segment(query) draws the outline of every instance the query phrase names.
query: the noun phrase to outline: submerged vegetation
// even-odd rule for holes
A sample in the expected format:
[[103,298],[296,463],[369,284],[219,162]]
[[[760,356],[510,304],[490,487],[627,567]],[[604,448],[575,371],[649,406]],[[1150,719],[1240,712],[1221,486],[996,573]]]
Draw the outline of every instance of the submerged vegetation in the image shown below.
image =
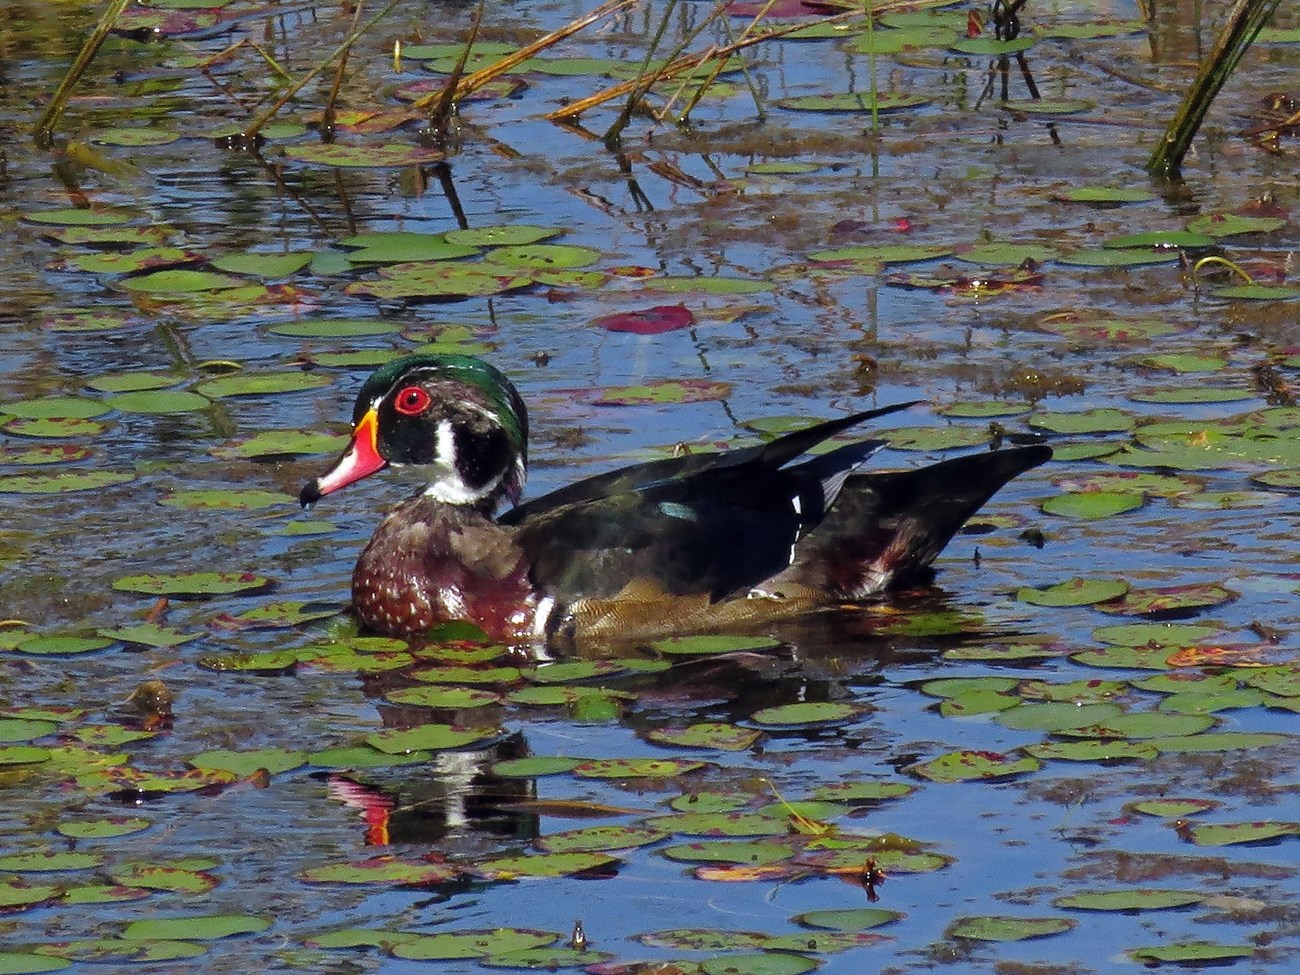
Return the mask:
[[[1118,964],[1295,968],[1299,661],[1294,504],[1300,483],[1294,137],[1300,21],[1282,4],[1223,87],[1174,180],[1145,172],[1230,5],[1058,3],[1005,6],[641,3],[448,6],[156,2],[107,17],[108,3],[9,4],[0,16],[0,258],[6,269],[0,385],[0,972],[156,961],[297,971],[542,968],[617,973],[928,971],[941,958],[972,971],[1099,971]],[[303,514],[294,495],[345,444],[349,404],[370,369],[415,350],[482,355],[509,373],[533,408],[532,496],[599,471],[659,456],[748,446],[817,419],[921,397],[931,403],[871,431],[890,443],[872,465],[904,468],[1008,443],[1048,442],[1057,459],[1012,484],[939,559],[936,585],[740,637],[699,634],[535,662],[455,625],[410,642],[359,633],[342,607],[358,548],[408,485],[357,486],[347,506]],[[99,18],[112,29],[97,47],[85,39]]]

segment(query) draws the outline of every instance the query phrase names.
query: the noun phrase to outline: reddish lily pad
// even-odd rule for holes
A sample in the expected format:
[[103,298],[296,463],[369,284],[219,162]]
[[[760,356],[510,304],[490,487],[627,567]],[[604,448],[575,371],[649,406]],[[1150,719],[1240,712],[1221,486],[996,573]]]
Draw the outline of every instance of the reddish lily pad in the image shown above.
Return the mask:
[[593,320],[592,325],[614,332],[623,332],[642,335],[654,335],[690,327],[695,324],[695,315],[681,303],[677,305],[661,305],[635,311],[605,315]]
[[1155,615],[1164,613],[1203,609],[1223,605],[1238,598],[1238,594],[1216,583],[1202,583],[1146,589],[1133,589],[1123,596],[1097,608],[1104,612],[1127,615]]
[[145,863],[131,863],[117,866],[108,871],[110,878],[121,885],[160,891],[168,891],[182,894],[201,895],[209,893],[219,885],[218,878],[204,869],[170,866],[163,866]]

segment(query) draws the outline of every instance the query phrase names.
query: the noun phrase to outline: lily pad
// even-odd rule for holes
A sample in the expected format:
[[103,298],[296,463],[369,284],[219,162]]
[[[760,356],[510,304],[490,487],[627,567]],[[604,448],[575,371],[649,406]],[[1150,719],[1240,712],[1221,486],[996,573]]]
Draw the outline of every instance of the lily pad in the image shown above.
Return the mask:
[[645,734],[647,739],[657,744],[689,748],[708,748],[729,751],[741,751],[749,748],[762,736],[760,731],[717,722],[702,722],[679,728],[665,728],[653,729]]
[[585,778],[613,779],[630,778],[674,778],[705,767],[706,763],[702,761],[667,759],[608,759],[583,761],[573,769],[575,775]]
[[1141,508],[1147,502],[1144,494],[1125,491],[1086,491],[1060,494],[1049,498],[1042,503],[1041,508],[1046,513],[1081,520],[1101,520]]
[[801,702],[792,704],[780,705],[760,709],[751,716],[751,720],[760,727],[775,728],[802,727],[826,727],[844,724],[853,721],[865,714],[867,709],[861,706],[840,702]]
[[1038,918],[997,916],[960,917],[946,932],[949,937],[996,942],[1016,941],[1049,936],[1066,932],[1077,926],[1077,921],[1062,917],[1042,917]]
[[1129,591],[1129,584],[1121,579],[1100,579],[1078,577],[1044,588],[1024,587],[1017,591],[1015,599],[1034,605],[1050,607],[1060,607],[1090,605],[1116,599]]
[[122,937],[128,940],[215,940],[241,934],[259,933],[268,929],[271,925],[270,919],[248,915],[204,915],[188,917],[162,918],[150,918],[131,923],[123,930]]
[[1058,199],[1075,202],[1109,205],[1116,205],[1128,203],[1148,202],[1156,199],[1156,195],[1150,191],[1133,188],[1101,186],[1083,186],[1064,191],[1056,195]]
[[385,946],[393,957],[410,960],[448,960],[478,958],[549,945],[559,940],[559,936],[549,932],[516,928],[497,928],[485,930],[454,930],[433,934],[418,934],[399,932],[375,932],[383,940],[370,942],[353,942],[342,946],[350,947],[356,944],[370,943]]
[[1246,945],[1232,945],[1200,941],[1202,942],[1180,942],[1132,949],[1127,953],[1139,962],[1156,963],[1165,962],[1194,965],[1227,961],[1236,958],[1249,958],[1255,954],[1255,949]]
[[112,588],[118,591],[154,596],[189,597],[200,597],[241,593],[265,592],[275,584],[270,578],[249,572],[197,572],[172,575],[155,574],[120,577],[113,582]]
[[295,371],[291,372],[242,372],[220,377],[197,384],[195,392],[214,399],[236,396],[255,396],[274,395],[318,389],[329,384],[330,378],[319,373]]
[[399,886],[419,886],[443,883],[456,878],[458,871],[450,865],[422,860],[404,860],[390,856],[381,856],[357,862],[336,864],[307,869],[298,876],[306,883]]
[[265,748],[251,751],[238,751],[226,749],[209,750],[189,758],[188,764],[195,769],[215,769],[228,771],[241,778],[246,778],[261,770],[274,774],[298,768],[306,763],[306,755],[301,752],[278,748]]
[[1000,779],[1038,770],[1042,764],[1032,757],[1018,756],[988,751],[958,750],[908,767],[908,771],[923,778],[944,783]]
[[650,845],[661,841],[669,836],[667,832],[643,826],[617,826],[607,825],[549,834],[537,838],[534,843],[539,850],[549,853],[562,853],[621,850]]
[[730,635],[698,635],[694,636],[671,638],[654,642],[650,645],[660,653],[671,655],[705,655],[746,652],[758,652],[775,649],[780,646],[780,641],[770,637]]
[[420,751],[439,751],[460,748],[490,740],[499,736],[499,730],[493,728],[459,729],[449,725],[432,723],[417,726],[408,730],[392,730],[374,733],[366,737],[366,743],[377,750],[390,754],[402,754]]

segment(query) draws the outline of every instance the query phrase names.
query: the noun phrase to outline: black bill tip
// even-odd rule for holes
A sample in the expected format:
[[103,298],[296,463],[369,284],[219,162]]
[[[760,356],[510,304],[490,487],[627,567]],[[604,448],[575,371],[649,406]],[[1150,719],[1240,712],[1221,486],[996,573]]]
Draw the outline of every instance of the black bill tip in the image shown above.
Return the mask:
[[306,484],[302,489],[299,496],[300,505],[304,509],[311,507],[320,500],[322,496],[319,486],[319,481],[314,479]]

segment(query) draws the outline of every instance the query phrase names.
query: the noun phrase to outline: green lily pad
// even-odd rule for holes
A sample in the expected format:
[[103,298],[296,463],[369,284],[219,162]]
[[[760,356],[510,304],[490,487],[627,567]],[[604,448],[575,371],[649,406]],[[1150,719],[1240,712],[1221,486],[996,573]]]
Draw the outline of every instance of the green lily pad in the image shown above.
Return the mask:
[[117,286],[126,290],[154,296],[175,296],[206,293],[239,288],[248,284],[247,280],[227,274],[199,270],[168,269],[127,277],[117,282]]
[[327,768],[353,769],[384,768],[423,763],[433,759],[433,752],[419,751],[396,755],[391,755],[366,746],[346,746],[326,749],[306,754],[307,764]]
[[951,49],[960,53],[973,55],[998,57],[1025,51],[1031,48],[1035,42],[1032,37],[1023,37],[1007,40],[981,36],[962,38],[951,45]]
[[357,862],[334,864],[307,869],[298,878],[307,883],[398,886],[420,886],[438,884],[454,879],[459,871],[450,865],[422,860],[404,860],[390,856],[381,856]]
[[1145,494],[1125,491],[1084,491],[1056,495],[1045,500],[1041,506],[1044,513],[1081,520],[1101,520],[1141,508],[1146,502]]
[[88,419],[98,417],[108,412],[108,408],[101,401],[72,396],[52,396],[43,398],[23,400],[0,404],[0,413],[23,419]]
[[71,961],[62,958],[22,952],[0,950],[0,975],[39,975],[45,973],[60,971],[71,966]]
[[1198,823],[1191,826],[1189,830],[1192,841],[1201,846],[1223,846],[1247,843],[1262,843],[1271,842],[1283,837],[1300,835],[1300,823],[1283,821],[1254,821],[1250,822],[1209,824]]
[[1188,624],[1135,623],[1101,627],[1094,629],[1092,635],[1094,639],[1106,644],[1139,648],[1152,648],[1190,645],[1214,636],[1220,631],[1214,626]]
[[1071,702],[1056,701],[1042,704],[1026,704],[1000,712],[994,719],[1001,726],[1017,730],[1030,730],[1057,732],[1099,724],[1124,713],[1117,704],[1099,703],[1079,705]]
[[942,678],[925,682],[919,688],[922,693],[932,696],[948,698],[963,696],[973,693],[986,692],[1000,693],[1012,690],[1018,683],[1016,679],[1007,677],[962,677],[960,678]]
[[311,262],[313,255],[309,252],[273,253],[268,252],[247,251],[238,253],[227,254],[210,260],[211,265],[221,271],[268,279],[277,279],[287,277],[301,270]]
[[765,841],[728,840],[706,840],[666,847],[659,852],[668,859],[679,862],[698,863],[727,863],[759,866],[786,861],[793,855],[793,848],[788,844]]
[[1062,264],[1089,267],[1126,267],[1173,263],[1179,260],[1178,251],[1139,248],[1119,249],[1110,249],[1104,247],[1081,249],[1061,255],[1056,260]]
[[496,775],[508,778],[534,778],[569,772],[582,762],[581,759],[557,756],[531,756],[526,758],[507,760],[495,763],[492,767],[492,771]]
[[563,853],[619,850],[651,845],[667,838],[670,834],[663,831],[642,826],[621,826],[603,825],[540,836],[534,842],[538,849],[547,853]]
[[[0,746],[0,768],[12,766],[35,764],[48,761],[53,757],[53,752],[49,749],[27,745],[11,745],[7,746]],[[0,896],[0,908],[3,908],[3,898]]]
[[1151,231],[1131,234],[1109,239],[1105,242],[1104,247],[1108,249],[1143,248],[1172,249],[1199,249],[1213,246],[1216,242],[1214,237],[1185,230]]
[[823,727],[845,724],[862,716],[868,710],[861,706],[840,702],[802,702],[763,708],[753,714],[750,719],[761,727],[777,728],[814,726]]
[[126,962],[141,963],[179,960],[199,957],[206,953],[205,946],[184,941],[135,941],[118,938],[80,940],[43,945],[38,948],[42,953],[47,951],[61,958],[88,963],[103,963]]
[[18,718],[6,718],[0,717],[0,743],[25,742],[55,732],[59,726],[56,722],[37,720]]
[[603,255],[598,249],[574,245],[546,244],[532,244],[505,246],[488,251],[484,258],[486,262],[510,268],[541,271],[584,267],[596,263]]
[[103,839],[114,838],[143,831],[152,825],[152,821],[141,817],[115,816],[109,818],[61,821],[55,829],[60,835],[73,839]]
[[950,937],[995,942],[1017,941],[1060,934],[1073,929],[1078,924],[1074,920],[1062,917],[1043,917],[1037,918],[1006,916],[976,916],[960,918],[949,927],[946,933]]
[[228,771],[241,778],[246,778],[261,770],[274,774],[298,768],[306,763],[306,755],[302,752],[276,748],[265,748],[251,751],[238,751],[226,749],[209,750],[194,756],[187,761],[190,766],[197,769],[215,769]]
[[229,458],[250,458],[255,459],[340,453],[348,443],[349,437],[306,430],[266,430],[240,441],[212,450],[215,456]]
[[1114,601],[1098,608],[1104,612],[1125,615],[1146,615],[1202,609],[1223,605],[1238,598],[1238,594],[1216,583],[1202,583],[1177,586],[1160,587],[1149,589],[1133,589]]
[[253,490],[225,489],[196,489],[177,491],[164,498],[162,503],[168,507],[201,510],[243,511],[263,509],[287,504],[292,498],[276,492]]
[[1037,413],[1030,417],[1028,422],[1031,427],[1048,430],[1057,433],[1070,435],[1115,432],[1125,432],[1133,428],[1136,422],[1133,416],[1120,410],[1111,408],[1099,408],[1075,413],[1049,412]]
[[388,692],[384,697],[392,703],[442,709],[459,709],[480,707],[500,703],[502,696],[494,692],[471,688],[430,685],[406,688]]
[[92,853],[62,850],[58,851],[44,851],[0,856],[0,870],[37,873],[84,870],[99,867],[102,863],[102,856]]
[[1052,906],[1082,910],[1105,911],[1132,911],[1159,910],[1189,906],[1206,900],[1207,894],[1201,891],[1151,888],[1127,888],[1115,890],[1085,892],[1054,898]]
[[69,634],[48,634],[23,639],[15,649],[24,654],[47,655],[72,655],[102,650],[114,645],[114,640],[98,637],[88,637]]
[[133,473],[98,470],[76,470],[45,474],[22,474],[0,475],[0,493],[27,494],[59,494],[100,489],[129,482],[136,478]]
[[577,948],[559,946],[517,950],[490,955],[477,963],[481,966],[491,968],[511,968],[552,972],[562,968],[575,968],[594,967],[610,961],[615,957],[612,953],[596,950],[588,946]]
[[198,384],[195,388],[196,392],[213,399],[236,396],[252,396],[273,395],[318,389],[331,383],[330,377],[312,372],[293,371],[289,372],[242,372],[220,377]]
[[999,779],[1038,770],[1042,765],[1034,758],[984,751],[959,750],[941,755],[928,761],[909,766],[908,771],[932,781],[950,783],[954,782]]
[[1025,753],[1039,759],[1049,759],[1067,761],[1099,761],[1132,760],[1150,761],[1157,757],[1159,752],[1156,746],[1148,743],[1138,743],[1111,739],[1087,740],[1039,743],[1024,747]]
[[[417,934],[393,932],[375,932],[384,940],[372,943],[384,946],[393,957],[410,960],[449,960],[479,958],[549,945],[559,940],[559,936],[549,932],[516,928],[498,928],[482,930],[455,930],[434,934]],[[340,946],[350,947],[363,941]]]
[[946,698],[940,705],[940,714],[946,717],[968,717],[1000,712],[1020,705],[1020,700],[1016,697],[998,692],[985,690],[976,690]]
[[392,730],[374,733],[366,737],[366,743],[377,750],[390,754],[403,754],[418,751],[439,751],[460,748],[473,744],[488,741],[500,735],[499,729],[492,728],[470,729],[459,729],[450,725],[430,723],[405,730]]
[[1237,958],[1248,958],[1254,956],[1255,949],[1246,945],[1230,945],[1203,941],[1201,942],[1182,942],[1131,949],[1128,954],[1136,960],[1142,962],[1155,963],[1164,962],[1194,964],[1221,962]]
[[85,227],[90,226],[104,226],[125,224],[143,215],[126,209],[110,208],[91,208],[87,207],[29,211],[22,214],[22,220],[27,223]]
[[672,655],[705,655],[744,652],[756,652],[774,649],[780,646],[780,641],[770,637],[731,635],[701,635],[671,638],[654,642],[650,645],[660,653]]
[[1153,192],[1132,188],[1096,186],[1075,187],[1056,195],[1057,198],[1071,202],[1078,202],[1115,205],[1129,203],[1148,202],[1157,198]]
[[344,247],[357,248],[346,255],[348,260],[355,264],[396,264],[406,262],[419,262],[453,260],[479,255],[478,248],[450,242],[441,234],[431,234],[400,232],[372,233],[351,237],[339,242]]
[[1243,675],[1244,684],[1283,697],[1300,697],[1300,661],[1286,664],[1270,666],[1249,671]]
[[1198,385],[1172,389],[1130,393],[1128,398],[1135,402],[1158,404],[1210,404],[1242,401],[1255,398],[1256,393],[1247,389]]
[[240,934],[260,933],[270,928],[272,922],[268,919],[249,915],[204,915],[188,917],[162,918],[151,918],[130,923],[123,931],[122,938],[129,940],[216,940]]
[[1024,587],[1017,591],[1015,599],[1034,605],[1052,607],[1082,606],[1108,601],[1122,596],[1129,591],[1129,584],[1121,579],[1094,579],[1078,577],[1044,588]]
[[110,877],[119,884],[151,890],[191,895],[206,895],[219,885],[218,878],[205,870],[180,867],[160,866],[144,863],[133,863],[116,866],[108,871]]
[[729,383],[707,380],[657,380],[638,385],[622,387],[608,387],[599,391],[594,401],[597,405],[624,406],[650,404],[683,404],[714,401],[725,399],[731,394],[732,387]]
[[1128,739],[1155,739],[1197,735],[1215,724],[1214,719],[1207,715],[1171,714],[1160,712],[1134,712],[1103,719],[1093,724],[1060,729],[1060,734],[1094,738],[1106,737]]
[[1173,736],[1158,738],[1153,742],[1162,754],[1175,753],[1179,754],[1223,751],[1256,750],[1284,743],[1289,739],[1285,735],[1261,732],[1228,732],[1202,733],[1184,736]]
[[848,909],[829,909],[808,911],[794,916],[792,920],[800,926],[846,932],[864,931],[899,920],[905,916],[900,912],[878,908],[852,908]]
[[563,228],[518,224],[510,224],[460,229],[449,231],[443,236],[452,243],[477,247],[519,246],[533,244],[559,236],[566,232]]
[[108,428],[106,424],[92,420],[75,418],[49,418],[35,419],[11,418],[0,424],[0,429],[9,434],[25,437],[54,439],[55,438],[94,437],[104,432]]
[[706,763],[702,761],[671,759],[630,758],[626,759],[604,759],[586,760],[574,767],[573,771],[578,777],[604,779],[641,778],[674,778],[705,767]]
[[708,748],[729,751],[741,751],[749,748],[762,736],[760,731],[717,722],[702,722],[679,728],[665,728],[653,729],[646,733],[646,738],[656,744],[690,748]]
[[1198,216],[1189,221],[1187,225],[1188,231],[1217,238],[1249,233],[1266,233],[1281,229],[1286,225],[1285,219],[1278,217],[1265,217],[1224,213],[1211,213]]
[[1171,798],[1143,800],[1131,803],[1126,807],[1139,813],[1167,818],[1182,818],[1217,809],[1220,805],[1218,801],[1209,799]]
[[195,597],[261,592],[269,590],[275,583],[270,578],[248,572],[196,572],[171,575],[153,574],[121,577],[112,582],[112,588],[118,591],[152,596]]

